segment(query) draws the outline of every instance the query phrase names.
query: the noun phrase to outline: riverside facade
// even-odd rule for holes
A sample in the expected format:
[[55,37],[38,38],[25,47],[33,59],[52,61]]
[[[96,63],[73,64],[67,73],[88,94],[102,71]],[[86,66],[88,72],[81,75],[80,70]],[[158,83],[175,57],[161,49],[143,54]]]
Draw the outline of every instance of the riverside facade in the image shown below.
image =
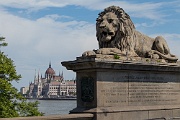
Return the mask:
[[20,90],[23,95],[28,98],[58,98],[70,96],[75,97],[76,95],[76,81],[74,80],[64,80],[63,73],[56,75],[55,72],[51,66],[51,64],[50,62],[49,66],[45,72],[45,77],[41,77],[43,76],[39,74],[39,71],[37,75],[35,73],[34,82],[29,83],[29,87],[22,87],[21,90]]

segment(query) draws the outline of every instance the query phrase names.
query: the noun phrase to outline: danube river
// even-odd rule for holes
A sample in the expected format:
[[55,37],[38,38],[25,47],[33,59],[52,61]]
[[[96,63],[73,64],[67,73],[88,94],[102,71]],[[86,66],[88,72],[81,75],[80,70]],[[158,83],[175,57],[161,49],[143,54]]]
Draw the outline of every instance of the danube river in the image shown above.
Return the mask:
[[[50,115],[56,115],[69,114],[69,111],[73,109],[74,108],[76,108],[76,100],[38,100],[39,104],[40,102],[38,109],[39,107],[39,111],[43,113],[44,113],[45,116]],[[33,100],[28,100],[31,101],[35,101]]]

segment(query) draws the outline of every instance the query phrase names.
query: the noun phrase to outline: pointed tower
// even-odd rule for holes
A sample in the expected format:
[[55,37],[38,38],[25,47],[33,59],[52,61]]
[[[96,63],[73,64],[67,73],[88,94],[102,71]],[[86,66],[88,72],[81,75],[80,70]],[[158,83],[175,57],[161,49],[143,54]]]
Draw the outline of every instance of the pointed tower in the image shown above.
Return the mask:
[[59,78],[61,75],[59,70],[59,72]]
[[38,77],[37,78],[39,83],[39,70],[38,72]]
[[63,77],[63,72],[62,70],[61,76]]
[[49,68],[51,68],[51,60],[49,63]]
[[42,75],[40,78],[40,70],[39,68],[38,75],[38,83],[41,83]]
[[36,68],[35,71],[34,79],[34,83],[35,85],[37,81],[36,74]]
[[61,77],[61,81],[65,80],[64,79],[63,75],[63,71],[62,70]]

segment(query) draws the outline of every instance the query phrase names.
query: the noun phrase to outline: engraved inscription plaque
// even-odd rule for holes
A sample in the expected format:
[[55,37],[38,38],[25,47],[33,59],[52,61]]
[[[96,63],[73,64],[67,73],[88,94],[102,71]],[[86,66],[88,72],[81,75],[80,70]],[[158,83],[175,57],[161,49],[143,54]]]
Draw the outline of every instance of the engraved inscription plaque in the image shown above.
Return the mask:
[[157,105],[174,104],[178,104],[180,101],[179,102],[180,92],[179,83],[138,83],[132,82],[134,83],[129,83],[129,95],[128,97],[129,101],[129,105],[136,105],[140,104],[145,105]]
[[180,99],[179,101],[180,95],[180,83],[176,82],[165,82],[169,80],[171,77],[171,80],[176,81],[179,79],[170,75],[167,76],[166,74],[147,73],[143,73],[139,72],[139,73],[135,72],[127,73],[123,72],[119,73],[114,72],[112,73],[111,74],[111,81],[109,78],[105,73],[101,73],[101,77],[102,75],[104,77],[104,81],[99,81],[97,82],[99,87],[98,96],[99,94],[98,99],[102,99],[99,101],[99,105],[102,106],[115,106],[134,105],[132,106],[141,105],[165,105],[180,104]]

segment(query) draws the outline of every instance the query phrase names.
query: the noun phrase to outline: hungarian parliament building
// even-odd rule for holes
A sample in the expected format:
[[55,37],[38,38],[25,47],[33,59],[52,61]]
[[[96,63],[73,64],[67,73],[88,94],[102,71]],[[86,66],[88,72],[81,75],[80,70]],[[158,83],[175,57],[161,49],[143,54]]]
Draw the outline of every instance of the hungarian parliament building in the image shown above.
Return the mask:
[[34,81],[34,82],[29,83],[29,86],[27,87],[21,87],[20,91],[25,97],[30,98],[54,98],[71,97],[75,97],[76,95],[76,80],[64,80],[63,73],[63,71],[61,74],[57,75],[56,74],[52,67],[50,62],[49,67],[45,72],[45,76],[43,78],[39,73],[38,71],[37,75],[35,72]]

